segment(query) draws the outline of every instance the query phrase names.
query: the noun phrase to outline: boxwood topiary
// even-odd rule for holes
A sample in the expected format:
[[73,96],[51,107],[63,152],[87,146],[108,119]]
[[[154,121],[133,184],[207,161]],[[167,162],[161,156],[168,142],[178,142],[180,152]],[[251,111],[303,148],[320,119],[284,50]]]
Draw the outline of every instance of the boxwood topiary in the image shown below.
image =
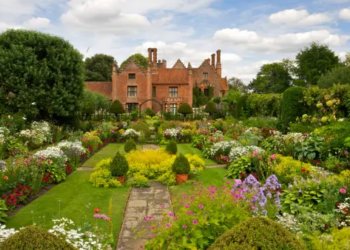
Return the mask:
[[281,111],[280,122],[283,132],[287,132],[288,129],[291,122],[295,122],[297,117],[301,117],[305,112],[305,110],[304,106],[302,102],[304,96],[303,93],[303,88],[299,87],[291,87],[286,90],[283,94],[282,100],[281,103]]
[[218,110],[215,103],[211,101],[209,101],[206,106],[204,111],[207,113],[209,113],[211,116],[213,113],[217,113],[218,111]]
[[149,128],[149,125],[145,122],[138,122],[136,123],[131,125],[130,128],[131,128],[139,132],[141,132],[142,130],[144,137],[145,135],[146,140],[147,139],[151,136],[151,132]]
[[171,154],[176,154],[177,152],[177,145],[175,141],[173,140],[171,140],[166,147],[166,151]]
[[185,115],[184,116],[185,118],[188,114],[192,114],[193,112],[192,107],[187,103],[182,103],[179,107],[178,109],[178,113]]
[[172,171],[176,174],[189,174],[190,170],[190,165],[187,158],[184,155],[180,154],[176,157],[176,158],[172,166]]
[[117,152],[112,161],[110,167],[110,169],[112,176],[125,176],[129,169],[129,166],[127,161],[124,155],[120,154],[120,152]]
[[72,245],[68,243],[64,240],[50,233],[43,229],[32,226],[28,226],[17,233],[11,236],[4,241],[0,245],[0,250],[36,250],[40,249],[51,250],[77,250]]
[[307,250],[303,243],[296,238],[296,236],[279,224],[264,217],[255,217],[235,226],[231,229],[227,231],[214,242],[209,248],[209,250],[233,250],[231,249],[240,250],[254,249],[265,250]]
[[124,107],[123,106],[119,100],[115,100],[110,107],[110,113],[112,113],[116,115],[117,116],[119,114],[125,113]]
[[124,145],[124,150],[127,154],[128,153],[133,150],[136,150],[136,144],[134,140],[133,139],[129,139],[129,141],[128,139]]

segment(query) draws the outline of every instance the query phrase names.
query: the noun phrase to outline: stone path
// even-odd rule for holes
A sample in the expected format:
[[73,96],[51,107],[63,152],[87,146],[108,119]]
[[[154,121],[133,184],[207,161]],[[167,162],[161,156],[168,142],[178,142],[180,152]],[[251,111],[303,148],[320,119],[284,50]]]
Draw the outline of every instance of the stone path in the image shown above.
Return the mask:
[[209,166],[205,166],[205,168],[224,168],[227,166],[223,164],[224,165],[215,165]]
[[[167,187],[160,183],[152,182],[150,188],[133,188],[131,191],[125,212],[123,223],[118,241],[117,250],[132,250],[141,249],[141,246],[145,244],[152,237],[150,228],[151,226],[150,222],[145,221],[145,217],[152,216],[152,221],[160,221],[163,213],[167,213],[172,212],[169,192]],[[161,208],[163,204],[165,208]],[[144,232],[141,235],[140,232]]]
[[81,171],[90,170],[88,171],[93,171],[94,169],[95,168],[87,167],[81,167],[77,168],[77,170]]
[[145,144],[143,147],[144,150],[150,149],[152,150],[156,150],[161,147],[159,145],[149,144]]

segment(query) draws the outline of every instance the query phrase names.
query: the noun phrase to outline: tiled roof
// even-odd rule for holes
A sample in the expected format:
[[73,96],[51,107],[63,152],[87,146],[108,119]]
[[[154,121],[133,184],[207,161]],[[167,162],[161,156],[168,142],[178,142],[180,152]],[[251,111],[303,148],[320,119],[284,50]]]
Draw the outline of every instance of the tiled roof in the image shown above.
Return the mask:
[[86,86],[85,88],[90,90],[93,92],[97,92],[102,94],[109,98],[111,98],[112,90],[112,82],[85,82]]
[[186,69],[159,69],[158,72],[158,74],[153,74],[152,77],[152,83],[166,83],[177,84],[188,83],[188,70]]
[[221,90],[227,91],[228,89],[228,87],[227,78],[221,78]]

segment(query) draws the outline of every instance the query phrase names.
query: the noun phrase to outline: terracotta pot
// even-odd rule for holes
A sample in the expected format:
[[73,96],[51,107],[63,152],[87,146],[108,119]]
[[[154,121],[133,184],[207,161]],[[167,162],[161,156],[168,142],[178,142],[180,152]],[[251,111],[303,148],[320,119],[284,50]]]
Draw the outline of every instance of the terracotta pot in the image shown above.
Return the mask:
[[122,185],[125,181],[125,176],[117,176],[116,178]]
[[176,180],[178,184],[180,184],[186,182],[188,179],[188,174],[177,174],[176,176]]

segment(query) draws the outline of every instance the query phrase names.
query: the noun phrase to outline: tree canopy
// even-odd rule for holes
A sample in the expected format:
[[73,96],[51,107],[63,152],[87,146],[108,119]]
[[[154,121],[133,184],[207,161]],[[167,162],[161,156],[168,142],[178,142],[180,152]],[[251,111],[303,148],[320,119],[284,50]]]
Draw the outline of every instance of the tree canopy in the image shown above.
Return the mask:
[[324,75],[320,77],[320,78],[318,81],[318,86],[321,88],[326,88],[331,87],[335,84],[350,84],[350,66],[345,66],[341,67],[338,67],[333,69]]
[[340,59],[335,54],[327,45],[321,45],[316,43],[312,43],[309,47],[307,47],[300,51],[296,57],[296,62],[297,66],[296,73],[300,80],[306,81],[306,86],[311,85],[316,85],[320,77],[330,71],[331,69],[341,65]]
[[141,68],[146,69],[147,69],[148,65],[148,58],[143,56],[142,54],[138,53],[131,55],[130,57],[123,62],[122,63],[120,67],[122,69],[129,60],[134,60],[136,64],[140,66]]
[[188,103],[183,103],[179,106],[178,110],[178,114],[179,113],[183,114],[186,118],[186,115],[194,113],[193,112],[193,111],[191,107]]
[[245,85],[241,79],[234,77],[230,77],[232,78],[228,79],[228,85],[229,89],[235,90],[240,92],[243,93],[247,93],[248,91],[249,90],[247,85]]
[[291,86],[292,78],[288,70],[283,63],[272,63],[270,64],[266,64],[262,66],[255,79],[253,79],[249,85],[249,87],[253,92],[258,93],[281,93],[285,90]]
[[111,56],[103,54],[96,54],[90,58],[86,58],[85,63],[86,76],[85,79],[87,81],[111,81],[112,77],[112,69],[114,61],[114,58]]
[[22,112],[28,119],[46,119],[53,116],[58,117],[64,117],[73,116],[80,108],[80,100],[83,94],[84,84],[84,69],[83,56],[68,42],[59,37],[34,31],[22,30],[8,30],[0,35],[0,103],[1,109],[9,113]]

